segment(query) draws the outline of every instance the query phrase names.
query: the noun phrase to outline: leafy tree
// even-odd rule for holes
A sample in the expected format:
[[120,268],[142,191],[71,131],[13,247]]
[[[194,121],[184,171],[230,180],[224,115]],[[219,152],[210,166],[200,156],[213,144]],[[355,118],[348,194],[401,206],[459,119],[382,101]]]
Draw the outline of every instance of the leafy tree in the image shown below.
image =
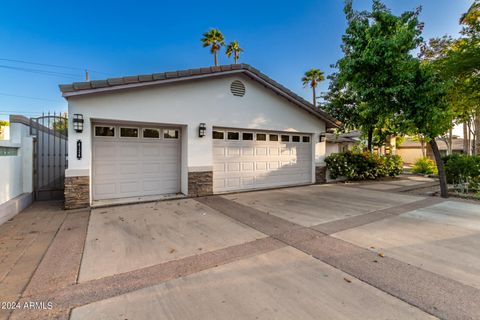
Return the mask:
[[[442,135],[451,128],[454,114],[447,98],[450,83],[439,76],[438,69],[427,60],[422,61],[411,54],[422,42],[421,34],[423,26],[418,20],[420,9],[405,12],[397,16],[393,14],[378,0],[373,0],[371,12],[357,12],[353,10],[352,0],[347,0],[344,10],[348,21],[346,33],[343,37],[343,48],[344,56],[337,63],[338,72],[334,74],[331,87],[334,91],[327,95],[329,107],[341,108],[346,101],[354,110],[353,115],[346,115],[345,119],[353,121],[351,125],[368,132],[368,146],[371,151],[374,130],[386,135],[386,131],[394,131],[402,135],[421,135],[427,140],[433,151],[439,174],[442,197],[448,197],[448,192],[443,165],[435,138]],[[346,112],[336,112],[342,115]]]
[[221,47],[225,45],[224,37],[220,30],[216,29],[210,29],[209,31],[204,33],[202,38],[201,40],[203,44],[203,47],[209,47],[210,45],[210,51],[214,56],[214,65],[218,67],[218,62],[217,53],[220,49]]
[[0,120],[0,126],[9,126],[9,121],[5,120]]
[[233,53],[234,60],[234,63],[237,64],[239,57],[240,53],[244,51],[239,45],[238,41],[233,41],[229,43],[226,48],[226,54],[229,59]]
[[476,0],[465,14],[461,18],[459,22],[463,27],[461,33],[461,37],[457,39],[447,36],[439,38],[430,39],[428,43],[422,47],[421,54],[421,58],[430,62],[438,71],[441,76],[447,81],[453,81],[453,85],[449,88],[449,101],[456,113],[455,122],[464,124],[465,143],[464,150],[470,154],[468,137],[471,133],[474,138],[474,145],[476,144],[472,151],[480,155],[480,43],[480,1]]
[[[359,12],[353,10],[352,0],[347,0],[344,9],[348,24],[343,40],[342,48],[344,55],[334,66],[339,70],[331,76],[331,83],[329,93],[325,96],[326,102],[325,109],[333,115],[341,115],[339,120],[344,122],[347,127],[359,129],[367,133],[367,149],[372,150],[374,132],[388,128],[394,128],[395,117],[392,111],[399,100],[410,88],[415,61],[411,55],[411,51],[417,47],[422,41],[420,37],[422,26],[417,19],[419,11],[409,11],[397,16],[393,14],[378,0],[373,1],[371,12],[363,11]],[[346,102],[348,111],[341,110]]]
[[312,68],[306,72],[305,73],[303,79],[302,77],[302,82],[304,86],[310,85],[312,89],[313,95],[313,105],[317,107],[316,96],[316,89],[319,83],[325,80],[324,73],[319,69]]
[[452,125],[452,121],[455,115],[452,108],[447,99],[448,95],[449,83],[443,80],[431,63],[416,61],[414,76],[411,83],[411,90],[402,97],[401,103],[395,105],[393,111],[398,118],[397,124],[399,132],[411,135],[419,135],[425,138],[428,142],[432,150],[438,170],[442,197],[448,197],[448,191],[442,159],[435,138],[442,135],[451,129]]

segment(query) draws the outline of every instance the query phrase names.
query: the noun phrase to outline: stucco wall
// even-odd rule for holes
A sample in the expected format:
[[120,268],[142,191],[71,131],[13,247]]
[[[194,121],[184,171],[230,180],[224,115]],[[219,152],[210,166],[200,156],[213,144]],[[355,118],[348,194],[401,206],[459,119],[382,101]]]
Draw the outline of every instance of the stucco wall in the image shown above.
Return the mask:
[[399,148],[396,150],[396,154],[400,156],[402,158],[403,162],[408,164],[412,164],[418,159],[419,159],[423,157],[422,152],[420,148]]
[[18,208],[11,208],[12,206],[8,205],[10,201],[23,194],[32,192],[33,190],[33,138],[29,136],[29,131],[28,126],[20,123],[11,123],[10,129],[11,131],[11,140],[0,141],[0,146],[17,149],[17,155],[12,155],[0,156],[0,224],[7,220],[19,211]]
[[[325,142],[319,143],[319,134],[325,130],[325,122],[315,117],[256,82],[242,75],[232,75],[223,77],[191,81],[146,88],[141,88],[82,96],[69,97],[69,106],[70,122],[75,113],[83,114],[85,121],[84,133],[73,132],[73,124],[69,124],[69,151],[69,168],[66,173],[67,176],[90,175],[91,151],[91,127],[92,119],[100,119],[182,125],[184,157],[182,167],[182,192],[187,191],[183,188],[186,172],[207,169],[211,170],[213,164],[212,143],[211,135],[213,126],[240,128],[253,128],[282,131],[294,131],[314,134],[313,143],[317,142],[312,152],[313,163],[323,164],[325,153]],[[230,83],[236,79],[242,80],[246,87],[245,97],[234,97],[230,92]],[[79,138],[83,142],[83,156],[81,160],[76,160],[76,142]],[[207,123],[207,137],[198,138],[198,125],[202,122]],[[314,182],[314,168],[312,163],[312,182]]]

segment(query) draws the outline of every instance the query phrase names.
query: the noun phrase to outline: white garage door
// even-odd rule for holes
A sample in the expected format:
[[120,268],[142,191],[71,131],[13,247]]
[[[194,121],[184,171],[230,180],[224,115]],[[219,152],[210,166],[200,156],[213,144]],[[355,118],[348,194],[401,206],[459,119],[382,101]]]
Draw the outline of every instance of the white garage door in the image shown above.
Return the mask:
[[129,126],[105,124],[95,124],[93,135],[93,173],[92,177],[93,193],[93,200],[111,199],[176,193],[180,191],[180,156],[181,152],[180,133],[179,128],[164,128]]
[[214,167],[213,171],[214,177],[213,186],[214,192],[223,192],[303,184],[312,183],[312,144],[310,135],[281,132],[270,132],[224,129],[213,129]]

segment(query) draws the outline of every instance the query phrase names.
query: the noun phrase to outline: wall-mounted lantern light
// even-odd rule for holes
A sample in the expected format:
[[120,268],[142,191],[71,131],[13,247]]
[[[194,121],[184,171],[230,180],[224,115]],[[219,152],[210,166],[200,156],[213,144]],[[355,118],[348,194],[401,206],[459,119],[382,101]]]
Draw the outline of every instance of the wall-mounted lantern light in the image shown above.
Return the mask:
[[204,137],[206,134],[206,129],[207,131],[206,124],[204,123],[200,123],[199,126],[199,137]]
[[319,138],[319,142],[324,142],[325,140],[326,134],[327,133],[324,132],[320,133]]
[[74,114],[73,121],[73,126],[75,131],[80,133],[83,132],[84,122],[83,115],[81,114]]

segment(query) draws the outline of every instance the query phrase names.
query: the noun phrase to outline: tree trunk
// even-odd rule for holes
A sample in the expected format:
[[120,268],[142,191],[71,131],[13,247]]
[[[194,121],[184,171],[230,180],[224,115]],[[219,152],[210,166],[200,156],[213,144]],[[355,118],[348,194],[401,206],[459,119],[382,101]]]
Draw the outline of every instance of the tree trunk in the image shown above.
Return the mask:
[[420,141],[421,147],[422,157],[424,158],[426,157],[425,142],[425,141],[421,136]]
[[463,125],[463,139],[464,137],[463,144],[463,152],[465,155],[469,155],[470,154],[469,137],[469,130],[466,122],[464,122]]
[[215,50],[214,55],[214,65],[217,66],[218,66],[217,52]]
[[313,95],[313,104],[315,108],[317,106],[316,101],[316,91],[315,87],[312,87]]
[[368,151],[371,152],[372,152],[373,148],[372,144],[373,138],[373,128],[369,128],[368,130],[367,147]]
[[431,139],[429,143],[431,147],[437,166],[439,178],[441,193],[441,197],[444,198],[448,198],[448,188],[443,164],[439,150],[435,139]]
[[448,140],[447,151],[447,155],[451,155],[452,153],[452,139],[453,133],[452,129],[450,129],[448,135]]
[[480,112],[478,112],[475,117],[474,123],[475,133],[474,139],[475,145],[475,153],[476,155],[480,155]]

